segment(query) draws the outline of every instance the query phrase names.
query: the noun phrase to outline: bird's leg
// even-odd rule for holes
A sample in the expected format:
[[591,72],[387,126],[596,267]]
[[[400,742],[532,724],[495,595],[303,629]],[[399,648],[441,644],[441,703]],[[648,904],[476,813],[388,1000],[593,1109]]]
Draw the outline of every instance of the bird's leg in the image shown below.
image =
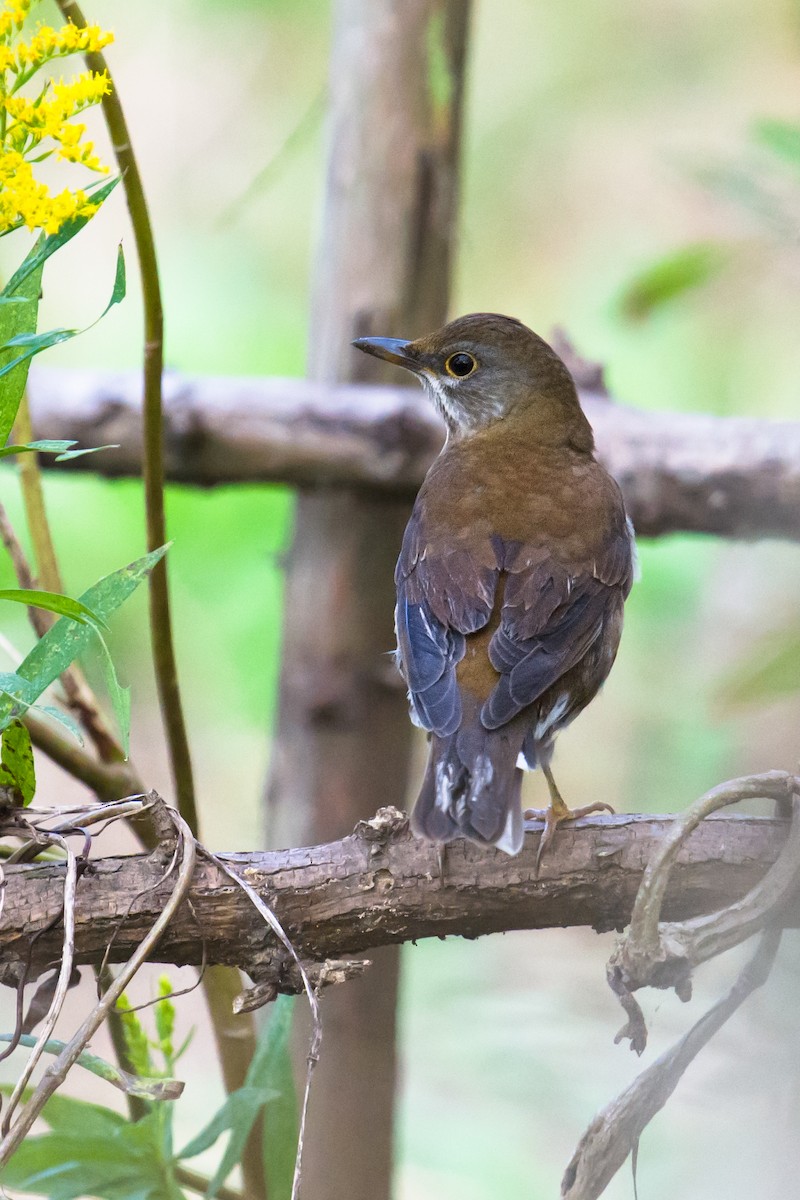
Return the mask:
[[540,841],[536,861],[536,874],[538,875],[543,854],[552,842],[558,825],[563,821],[576,819],[600,811],[614,812],[613,807],[605,802],[597,802],[575,809],[570,809],[559,792],[550,767],[549,759],[542,755],[539,763],[547,782],[550,795],[550,804],[546,810],[527,809],[524,814],[525,819],[544,819],[545,825]]

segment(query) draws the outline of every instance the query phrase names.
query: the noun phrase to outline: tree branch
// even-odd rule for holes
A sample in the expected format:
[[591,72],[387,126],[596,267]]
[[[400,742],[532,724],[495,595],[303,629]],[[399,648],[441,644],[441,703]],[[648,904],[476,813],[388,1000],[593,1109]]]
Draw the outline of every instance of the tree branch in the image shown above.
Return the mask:
[[[353,484],[400,496],[413,494],[441,445],[443,428],[420,392],[408,388],[358,385],[332,386],[295,379],[188,377],[170,373],[164,377],[166,469],[170,480],[203,485],[277,480],[300,485]],[[776,536],[800,539],[800,422],[643,411],[614,403],[595,390],[580,389],[582,402],[595,430],[600,457],[621,484],[638,533],[649,536],[684,530],[740,537]],[[140,381],[138,374],[40,368],[31,370],[29,389],[36,438],[77,438],[82,444],[119,443],[120,448],[59,464],[59,469],[91,470],[110,475],[141,474]]]
[[[530,822],[523,852],[514,859],[458,841],[448,848],[441,880],[436,848],[413,838],[397,809],[382,809],[372,821],[360,823],[353,835],[326,845],[275,852],[227,856],[271,907],[304,959],[313,964],[343,958],[377,946],[445,934],[472,937],[503,930],[588,925],[602,932],[627,924],[644,867],[673,818],[627,815],[591,817],[561,829],[537,880],[535,866],[541,823]],[[189,905],[183,904],[154,953],[159,962],[200,964],[205,950],[208,962],[241,966],[260,984],[273,983],[281,990],[300,990],[296,973],[242,892],[210,862],[198,860]],[[709,818],[686,840],[671,874],[663,911],[664,920],[677,920],[718,909],[742,897],[774,863],[785,840],[788,824],[774,819],[736,815]],[[121,961],[131,954],[167,899],[162,856],[97,859],[79,881],[76,908],[76,962],[99,962],[114,934],[110,958]],[[32,978],[59,957],[62,937],[56,920],[63,898],[63,866],[31,864],[6,867],[5,905],[0,926],[0,953],[6,973],[12,973],[32,955]],[[800,911],[786,917],[789,925],[800,925]]]

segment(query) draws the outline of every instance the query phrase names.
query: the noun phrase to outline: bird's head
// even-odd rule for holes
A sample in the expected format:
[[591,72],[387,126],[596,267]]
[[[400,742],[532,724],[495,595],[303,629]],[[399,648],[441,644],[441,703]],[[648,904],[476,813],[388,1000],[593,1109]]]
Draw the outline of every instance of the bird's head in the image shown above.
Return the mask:
[[364,337],[353,342],[356,348],[409,370],[420,379],[447,426],[450,437],[459,438],[474,434],[510,417],[523,416],[543,441],[573,440],[578,430],[587,449],[591,450],[591,432],[579,406],[574,384],[565,364],[545,341],[516,319],[502,315],[478,313],[459,318],[435,332],[412,341],[379,337]]

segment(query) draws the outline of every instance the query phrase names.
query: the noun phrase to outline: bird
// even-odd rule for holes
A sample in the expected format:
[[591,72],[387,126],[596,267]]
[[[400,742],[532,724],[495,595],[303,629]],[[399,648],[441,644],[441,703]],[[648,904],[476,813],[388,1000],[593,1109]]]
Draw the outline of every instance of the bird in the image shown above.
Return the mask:
[[415,835],[443,846],[459,837],[515,856],[525,837],[520,789],[524,770],[542,769],[550,793],[548,809],[524,814],[544,818],[536,868],[562,821],[613,808],[601,800],[570,810],[556,784],[551,767],[555,737],[592,701],[612,668],[621,636],[624,604],[633,583],[636,560],[634,534],[618,485],[594,456],[594,437],[566,365],[547,342],[514,317],[474,312],[420,338],[360,337],[352,343],[357,349],[409,370],[422,384],[446,426],[447,440],[420,487],[404,536],[396,571],[396,661],[407,686],[411,719],[429,733],[429,758],[410,824]]

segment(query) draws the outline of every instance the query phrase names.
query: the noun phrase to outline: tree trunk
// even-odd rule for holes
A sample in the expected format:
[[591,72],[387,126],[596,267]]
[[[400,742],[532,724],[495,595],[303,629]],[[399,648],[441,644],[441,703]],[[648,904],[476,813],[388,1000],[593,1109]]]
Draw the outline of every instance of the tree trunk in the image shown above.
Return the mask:
[[[331,67],[328,177],[310,335],[310,376],[324,382],[386,379],[378,365],[350,348],[353,337],[374,334],[414,337],[443,323],[446,313],[456,201],[456,167],[468,6],[465,0],[337,0]],[[286,583],[283,661],[278,728],[267,804],[273,845],[341,837],[380,803],[405,807],[411,734],[404,693],[387,652],[393,648],[393,569],[408,511],[408,503],[364,490],[333,487],[303,490],[299,495]],[[324,997],[324,1052],[314,1080],[304,1170],[304,1193],[314,1200],[387,1200],[390,1194],[395,1062],[395,1015],[399,962],[396,948],[378,952],[368,976]]]

